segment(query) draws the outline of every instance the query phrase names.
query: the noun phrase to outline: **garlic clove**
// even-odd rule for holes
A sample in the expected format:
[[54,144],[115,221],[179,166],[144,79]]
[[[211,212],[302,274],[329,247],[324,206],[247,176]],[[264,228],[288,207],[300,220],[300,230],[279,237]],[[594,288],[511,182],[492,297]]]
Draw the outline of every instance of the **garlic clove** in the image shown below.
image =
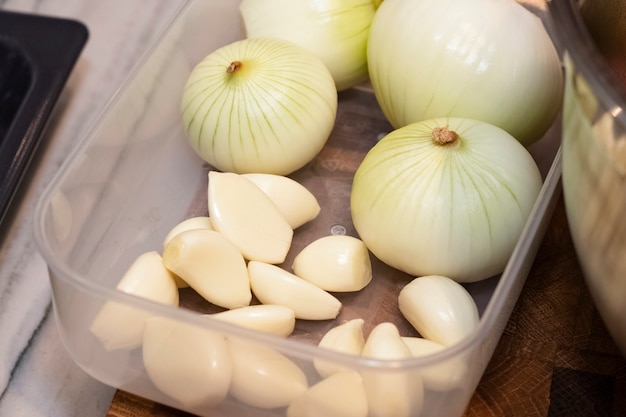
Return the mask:
[[[460,357],[456,356],[440,363],[421,369],[420,373],[426,387],[435,391],[444,391],[451,390],[462,385],[468,372],[467,362]],[[413,357],[424,357],[445,350],[446,346],[430,340],[419,337],[402,337],[402,339],[409,348]]]
[[312,386],[305,392],[294,400],[287,409],[286,417],[366,417],[368,412],[367,398],[363,385],[362,379],[358,372],[350,371],[345,371],[334,374]]
[[171,239],[178,234],[186,230],[203,229],[215,230],[212,224],[210,217],[206,216],[198,216],[185,219],[177,224],[167,233],[162,245],[163,249]]
[[[179,295],[173,274],[164,267],[161,255],[153,251],[140,254],[131,265],[116,286],[117,290],[164,304],[177,307],[179,303]],[[136,308],[113,301],[107,301],[99,312],[90,326],[90,330],[101,342],[106,350],[123,349],[131,349],[140,346],[146,319],[153,314]]]
[[462,285],[449,278],[436,275],[417,277],[401,289],[398,297],[399,307],[402,314],[423,337],[446,346],[451,346],[466,336],[477,326],[479,319],[477,307],[472,297]]
[[293,331],[295,326],[295,313],[291,308],[280,305],[253,305],[234,309],[208,315],[211,317],[221,320],[240,326],[270,333],[280,336],[285,337],[289,336]]
[[409,349],[412,357],[422,357],[437,353],[438,352],[444,350],[446,346],[436,342],[424,338],[418,337],[407,337],[403,336],[402,339]]
[[294,274],[327,291],[340,292],[347,292],[358,291],[368,285],[372,278],[372,268],[368,248],[360,239],[345,235],[330,235],[318,239],[306,246],[294,259],[292,267]]
[[[365,342],[363,330],[364,319],[357,318],[348,321],[332,328],[323,335],[318,345],[320,347],[345,353],[360,356]],[[318,373],[325,378],[338,372],[348,370],[345,366],[339,364],[316,358],[313,363]]]
[[[398,417],[404,417],[419,415],[423,406],[424,389],[421,377],[412,370],[366,370],[362,371],[363,382],[367,396],[370,416],[375,417],[391,416]],[[376,359],[399,360],[410,358],[411,352],[402,339],[396,326],[389,322],[384,322],[375,326],[370,333],[363,348],[362,356]]]
[[[208,216],[199,216],[186,219],[176,225],[169,231],[164,239],[162,246],[164,248],[171,239],[178,234],[182,232],[187,230],[202,229],[214,230],[211,220]],[[175,280],[178,288],[186,288],[190,286],[179,276],[175,276]]]
[[282,263],[290,248],[293,235],[293,230],[269,197],[257,186],[253,182],[238,174],[226,172],[209,171],[208,198],[208,209],[214,228],[225,236],[238,248],[247,260],[256,260],[274,264]]
[[144,366],[150,379],[159,390],[181,403],[185,407],[212,406],[221,402],[227,396],[232,374],[232,364],[225,338],[219,333],[175,320],[162,317],[152,317],[147,321],[143,341],[142,353]]
[[242,403],[259,408],[274,408],[287,406],[297,397],[308,389],[308,383],[305,373],[289,358],[276,350],[261,344],[237,338],[229,338],[228,343],[233,363],[233,370],[230,390],[230,394]]
[[169,241],[163,252],[163,262],[168,269],[179,276],[204,298],[212,303],[225,308],[235,308],[249,305],[252,298],[245,261],[241,253],[228,239],[218,232],[206,229],[196,229],[182,232],[178,234]]
[[315,196],[305,187],[298,182],[288,177],[280,175],[261,173],[248,173],[241,175],[255,184],[269,197],[292,228],[295,229],[308,222],[316,218],[319,213],[321,208]]
[[341,302],[331,294],[277,266],[262,262],[250,261],[248,265],[248,273],[252,291],[261,303],[282,305],[290,308],[294,311],[297,319],[316,320],[336,319],[342,306]]

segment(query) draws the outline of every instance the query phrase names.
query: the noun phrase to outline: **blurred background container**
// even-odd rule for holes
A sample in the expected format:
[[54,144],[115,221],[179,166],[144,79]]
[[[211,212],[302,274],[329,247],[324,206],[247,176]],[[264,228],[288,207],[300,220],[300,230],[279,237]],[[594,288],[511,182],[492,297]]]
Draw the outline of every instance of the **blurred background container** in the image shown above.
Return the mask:
[[565,52],[564,61],[566,76],[566,86],[563,116],[563,186],[568,219],[572,235],[591,295],[611,334],[622,351],[626,354],[626,115],[624,111],[626,104],[626,2],[621,0],[553,0],[548,4],[558,42]]

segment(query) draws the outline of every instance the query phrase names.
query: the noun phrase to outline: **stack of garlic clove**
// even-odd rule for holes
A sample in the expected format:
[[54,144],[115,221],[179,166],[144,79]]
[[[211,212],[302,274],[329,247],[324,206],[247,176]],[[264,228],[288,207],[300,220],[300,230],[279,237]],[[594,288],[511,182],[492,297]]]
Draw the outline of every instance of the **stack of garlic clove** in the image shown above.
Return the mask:
[[257,186],[253,182],[238,174],[225,172],[210,171],[208,175],[209,179],[208,190],[208,211],[214,228],[221,233],[237,247],[246,259],[276,264],[283,263],[290,248],[293,236],[293,230],[271,199]]
[[298,182],[288,177],[274,174],[260,173],[248,173],[241,176],[256,184],[271,200],[292,228],[295,229],[316,218],[321,210],[321,208],[316,198],[308,189]]
[[[171,306],[178,306],[179,300],[179,293],[173,274],[163,266],[161,254],[151,251],[139,255],[125,273],[115,288],[120,291]],[[136,348],[141,345],[145,323],[152,313],[113,301],[108,301],[99,312],[90,327],[90,331],[98,338],[107,350]]]

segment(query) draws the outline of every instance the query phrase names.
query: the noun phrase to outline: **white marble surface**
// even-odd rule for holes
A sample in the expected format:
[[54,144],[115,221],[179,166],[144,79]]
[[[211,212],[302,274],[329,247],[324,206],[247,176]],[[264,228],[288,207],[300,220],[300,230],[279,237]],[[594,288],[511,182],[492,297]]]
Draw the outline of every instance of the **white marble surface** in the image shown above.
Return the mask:
[[47,130],[45,138],[46,146],[41,150],[16,206],[17,210],[1,242],[0,251],[0,416],[23,417],[39,417],[105,416],[115,390],[88,377],[68,356],[59,337],[50,307],[50,290],[45,264],[38,253],[32,234],[34,207],[37,199],[76,142],[90,127],[113,94],[183,1],[173,0],[0,0],[0,9],[71,18],[82,21],[89,29],[90,37],[68,82]]

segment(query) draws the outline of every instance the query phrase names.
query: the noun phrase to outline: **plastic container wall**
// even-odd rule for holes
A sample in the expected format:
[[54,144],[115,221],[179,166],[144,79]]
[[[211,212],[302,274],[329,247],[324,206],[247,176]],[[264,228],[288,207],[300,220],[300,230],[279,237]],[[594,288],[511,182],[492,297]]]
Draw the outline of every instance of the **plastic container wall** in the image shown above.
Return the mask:
[[[191,69],[200,59],[218,47],[244,37],[236,2],[230,0],[188,1],[161,40],[110,103],[97,125],[79,146],[40,201],[37,213],[36,239],[49,266],[55,312],[61,336],[74,361],[100,382],[202,416],[284,416],[289,402],[281,403],[276,394],[312,386],[322,380],[314,365],[319,360],[341,365],[390,389],[380,402],[390,405],[395,395],[398,399],[394,415],[419,416],[458,416],[462,415],[502,333],[528,273],[553,208],[560,177],[559,132],[555,128],[531,149],[546,180],[540,197],[504,274],[466,286],[479,306],[482,322],[470,336],[451,348],[429,357],[387,361],[366,359],[320,349],[315,345],[327,330],[351,318],[364,318],[366,335],[376,324],[389,321],[397,325],[404,337],[418,335],[397,311],[397,292],[410,278],[372,258],[376,281],[358,294],[343,295],[344,309],[337,320],[298,323],[292,336],[285,339],[229,325],[206,316],[216,310],[188,290],[181,290],[181,309],[168,307],[114,290],[118,281],[137,256],[148,251],[161,251],[163,238],[172,227],[185,218],[206,213],[207,167],[186,144],[180,123],[179,105],[182,88]],[[341,225],[346,234],[355,234],[349,215],[349,197],[352,175],[368,148],[389,128],[371,93],[358,88],[341,94],[336,126],[328,145],[313,162],[293,175],[316,195],[324,210],[316,220],[296,231],[295,242],[285,264],[307,243]],[[141,343],[107,349],[90,329],[105,304],[125,311],[128,327],[139,321],[141,330],[156,317],[168,318],[196,335],[218,358],[225,342],[229,349],[229,373],[215,372],[198,393],[188,392],[198,385],[191,378],[185,391],[163,386],[147,373]],[[248,360],[248,368],[270,376],[248,387],[233,388],[240,380],[254,379],[255,375],[235,376],[237,365]],[[176,346],[182,357],[196,354],[195,345]],[[278,360],[284,371],[261,371]],[[368,394],[371,414],[376,406],[375,394]],[[236,345],[247,354],[236,359]],[[226,394],[219,392],[224,385],[229,386]]]

